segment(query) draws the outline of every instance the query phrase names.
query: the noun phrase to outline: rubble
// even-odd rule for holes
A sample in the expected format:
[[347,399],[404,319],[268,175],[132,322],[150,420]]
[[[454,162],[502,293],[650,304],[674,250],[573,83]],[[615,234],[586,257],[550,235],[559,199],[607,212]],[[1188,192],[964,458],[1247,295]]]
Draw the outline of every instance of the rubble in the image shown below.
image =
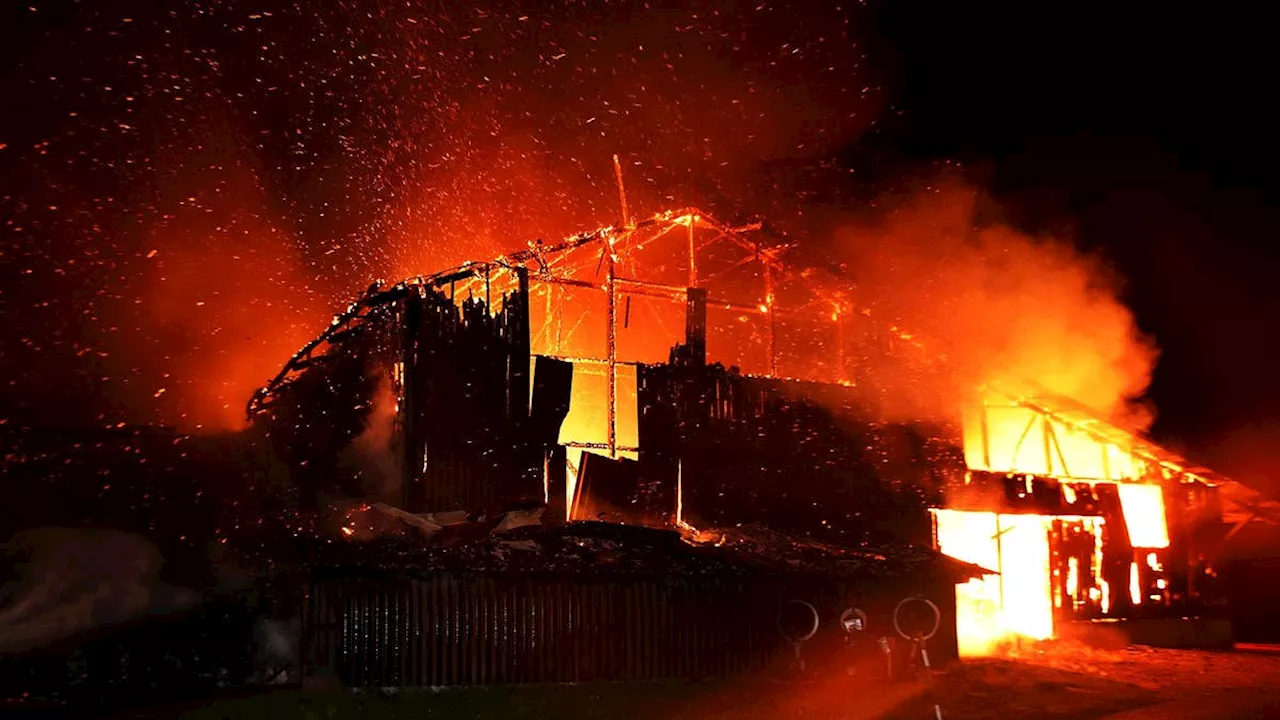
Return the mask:
[[425,539],[430,539],[443,529],[444,525],[436,522],[430,515],[416,515],[383,503],[374,503],[370,508],[376,511],[416,529]]

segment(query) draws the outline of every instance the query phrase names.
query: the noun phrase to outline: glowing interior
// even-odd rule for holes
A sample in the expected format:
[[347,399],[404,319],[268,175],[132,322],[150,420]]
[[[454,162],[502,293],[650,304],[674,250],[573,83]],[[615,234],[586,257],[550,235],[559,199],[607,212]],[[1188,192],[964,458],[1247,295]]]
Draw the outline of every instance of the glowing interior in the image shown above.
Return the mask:
[[1159,485],[1139,484],[1121,484],[1118,488],[1123,512],[1131,543],[1136,548],[1160,549],[1168,547],[1169,540],[1162,489]]
[[957,587],[957,634],[962,656],[988,655],[1001,644],[1019,637],[1045,639],[1053,636],[1053,613],[1049,572],[1048,517],[1039,515],[1019,515],[937,509],[935,513],[938,544],[942,553],[999,573],[972,580]]
[[[966,464],[970,469],[1039,475],[1092,484],[1116,483],[1131,544],[1136,548],[1157,549],[1168,547],[1169,537],[1161,485],[1136,482],[1153,470],[1146,461],[1114,443],[1105,442],[1065,421],[1000,398],[988,398],[980,405],[966,410],[963,427]],[[1051,516],[935,510],[938,546],[944,554],[999,572],[957,587],[957,631],[962,656],[984,655],[1018,636],[1042,640],[1054,636],[1052,587],[1048,540]],[[1138,567],[1133,565],[1129,586],[1130,601],[1137,604],[1143,601],[1138,579]],[[1097,589],[1103,613],[1110,611],[1112,601],[1110,588],[1101,580]],[[1078,592],[1079,566],[1072,565],[1065,580],[1069,594]],[[1093,519],[1095,534],[1101,530],[1101,519]],[[1066,497],[1074,499],[1074,491],[1064,486]]]
[[[683,297],[651,297],[621,289],[610,312],[607,284],[581,286],[535,285],[530,303],[532,352],[575,359],[570,411],[561,429],[560,441],[570,446],[566,506],[570,510],[583,451],[635,458],[636,436],[636,380],[633,362],[664,362],[671,347],[683,340],[685,313]],[[1155,550],[1169,545],[1161,487],[1136,483],[1158,471],[1128,449],[1059,418],[992,393],[966,410],[963,421],[964,454],[969,469],[1054,477],[1082,483],[1118,483],[1125,523],[1134,547]],[[1044,639],[1054,636],[1054,610],[1048,534],[1053,516],[938,510],[937,540],[943,553],[997,572],[957,587],[957,625],[962,655],[985,654],[1013,637]],[[741,367],[745,373],[804,375],[834,383],[843,379],[826,366],[806,368],[814,372],[779,373],[760,353],[771,344],[762,333],[774,301],[773,289],[758,263],[724,268],[714,294],[734,299],[738,306],[708,306],[707,359]],[[639,265],[658,275],[651,279],[677,286],[700,285],[698,275],[715,276],[702,260],[692,263],[695,234],[720,232],[683,217],[650,239],[639,238],[633,248],[612,256],[621,276],[634,275]],[[591,251],[592,260],[576,272],[579,278],[603,284],[602,261]],[[645,259],[660,244],[649,244],[661,238],[678,241],[676,255]],[[1103,581],[1090,587],[1090,595],[1106,612],[1111,603],[1110,590]],[[1065,582],[1072,597],[1079,591],[1079,563],[1070,568]],[[613,374],[600,361],[610,357],[620,362]],[[1130,593],[1140,600],[1136,577]],[[680,260],[687,245],[689,262]],[[824,354],[799,352],[801,358]],[[827,347],[843,348],[838,339]]]

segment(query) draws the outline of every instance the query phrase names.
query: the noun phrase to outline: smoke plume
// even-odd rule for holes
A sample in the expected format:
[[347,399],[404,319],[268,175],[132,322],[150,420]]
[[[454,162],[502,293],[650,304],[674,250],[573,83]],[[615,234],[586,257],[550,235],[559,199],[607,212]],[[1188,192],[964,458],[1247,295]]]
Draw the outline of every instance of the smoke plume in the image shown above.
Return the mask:
[[365,429],[345,451],[340,461],[359,477],[366,496],[378,498],[386,502],[396,504],[401,502],[402,460],[397,452],[395,442],[397,403],[391,380],[386,374],[381,374],[378,379]]
[[894,325],[921,340],[925,354],[937,360],[945,355],[946,378],[935,376],[915,387],[935,407],[952,408],[963,393],[1000,378],[1028,380],[1086,405],[1111,420],[1132,429],[1145,429],[1153,417],[1140,400],[1149,383],[1158,352],[1151,339],[1140,333],[1132,313],[1121,300],[1121,280],[1099,257],[1081,252],[1064,238],[1030,236],[1003,224],[980,224],[977,212],[979,193],[961,183],[949,181],[890,204],[890,209],[877,218],[847,226],[838,233],[838,249],[858,284],[858,296],[877,321]]
[[31,651],[100,627],[128,622],[149,614],[176,611],[192,606],[198,598],[190,591],[162,584],[157,577],[160,561],[158,550],[140,537],[118,531],[46,528],[20,534],[4,546],[4,554],[16,561],[15,578],[1,588],[0,599],[7,600],[0,608],[0,656]]
[[[106,361],[111,388],[133,406],[153,405],[164,423],[188,432],[234,430],[244,426],[246,400],[324,325],[332,308],[303,265],[286,219],[268,198],[259,178],[259,162],[244,148],[239,133],[211,122],[186,129],[193,145],[202,137],[199,149],[171,155],[156,163],[167,180],[149,192],[163,211],[159,220],[139,234],[142,245],[133,261],[137,275],[130,279],[139,302],[131,306],[117,301],[109,315],[120,327],[113,335],[114,350]],[[145,354],[137,348],[155,346],[160,352]],[[203,173],[190,174],[193,164],[205,167]]]

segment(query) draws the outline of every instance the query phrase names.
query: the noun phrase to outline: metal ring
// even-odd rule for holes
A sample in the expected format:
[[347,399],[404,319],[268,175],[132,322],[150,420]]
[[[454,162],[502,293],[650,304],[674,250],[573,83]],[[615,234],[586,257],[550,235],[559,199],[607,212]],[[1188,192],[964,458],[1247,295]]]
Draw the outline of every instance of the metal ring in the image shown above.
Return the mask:
[[845,609],[840,616],[839,621],[840,626],[845,633],[851,633],[847,624],[851,617],[856,615],[862,621],[862,630],[866,630],[868,622],[868,618],[865,612],[858,608],[852,607]]
[[941,614],[939,608],[930,600],[922,596],[909,596],[901,600],[897,605],[893,613],[893,622],[894,628],[899,635],[905,639],[912,639],[902,629],[899,622],[899,615],[903,606],[912,601],[922,601],[933,611],[934,617],[934,626],[927,634],[923,635],[923,640],[931,639],[935,635],[939,629],[941,624]]
[[[784,604],[782,608],[780,608],[778,616],[778,625],[781,636],[790,642],[798,644],[807,641],[815,635],[819,627],[820,619],[817,611],[812,604],[802,600],[793,599]],[[812,626],[808,633],[798,639],[789,637],[782,625],[782,610],[794,604],[798,604],[808,608],[813,618]]]

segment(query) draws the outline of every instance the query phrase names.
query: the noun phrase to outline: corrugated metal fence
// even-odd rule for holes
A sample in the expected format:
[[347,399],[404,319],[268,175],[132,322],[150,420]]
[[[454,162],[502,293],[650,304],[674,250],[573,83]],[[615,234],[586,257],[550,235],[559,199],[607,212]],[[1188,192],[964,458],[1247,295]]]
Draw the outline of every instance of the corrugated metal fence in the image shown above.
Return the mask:
[[777,627],[779,588],[773,583],[740,580],[596,579],[539,575],[504,576],[442,573],[420,578],[346,578],[313,582],[306,604],[302,649],[306,672],[333,673],[347,686],[427,686],[722,676],[762,667],[785,649]]

